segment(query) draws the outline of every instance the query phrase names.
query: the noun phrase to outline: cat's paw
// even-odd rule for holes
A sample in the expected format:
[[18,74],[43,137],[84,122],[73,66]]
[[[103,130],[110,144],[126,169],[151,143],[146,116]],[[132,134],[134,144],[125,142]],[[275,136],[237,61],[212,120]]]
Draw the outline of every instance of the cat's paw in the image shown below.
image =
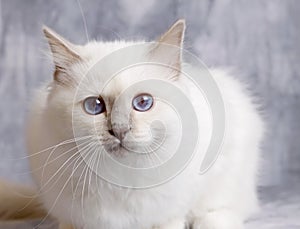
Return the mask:
[[156,227],[151,228],[153,229],[185,229],[185,220],[181,219],[177,219],[170,221],[167,223],[163,225]]
[[69,224],[65,224],[61,223],[60,225],[59,223],[59,229],[74,229],[74,227],[73,226]]
[[243,222],[237,215],[230,211],[215,211],[207,213],[204,217],[194,219],[193,225],[192,229],[244,229],[244,225]]

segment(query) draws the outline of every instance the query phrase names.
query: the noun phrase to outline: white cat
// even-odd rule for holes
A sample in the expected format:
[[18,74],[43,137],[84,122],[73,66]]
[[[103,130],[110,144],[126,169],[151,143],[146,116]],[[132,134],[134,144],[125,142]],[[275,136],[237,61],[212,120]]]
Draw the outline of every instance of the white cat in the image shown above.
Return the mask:
[[[49,29],[44,27],[44,32],[50,45],[55,65],[54,80],[38,90],[34,97],[29,116],[27,138],[31,166],[34,178],[39,188],[40,200],[47,211],[61,222],[61,228],[79,228],[94,229],[98,228],[125,229],[133,228],[146,229],[156,228],[163,229],[183,229],[188,223],[194,229],[243,229],[245,220],[257,208],[256,181],[259,159],[259,145],[263,135],[264,125],[246,89],[235,79],[222,70],[209,70],[218,86],[224,100],[226,115],[226,132],[219,157],[206,173],[199,175],[200,165],[212,134],[212,120],[209,106],[201,93],[195,91],[186,76],[179,71],[188,67],[181,52],[175,52],[164,47],[164,43],[182,48],[185,29],[185,20],[179,20],[154,44],[145,45],[141,52],[130,52],[125,58],[116,58],[114,62],[106,61],[104,65],[98,64],[101,59],[120,49],[145,43],[144,41],[132,42],[123,41],[103,42],[93,41],[83,46],[72,44]],[[147,167],[161,159],[166,161],[177,147],[181,136],[181,128],[176,112],[162,101],[156,99],[154,85],[144,88],[132,88],[134,97],[122,95],[126,89],[139,82],[154,79],[161,80],[176,87],[185,92],[193,105],[198,118],[199,138],[197,152],[185,169],[169,180],[149,188],[131,188],[121,187],[103,179],[98,173],[98,167],[105,167],[109,177],[110,164],[106,164],[107,157],[97,150],[99,145],[103,146],[111,157],[133,166]],[[138,54],[150,62],[166,63],[169,67],[141,65],[123,71],[105,87],[103,78],[111,74],[110,69],[124,61],[134,59]],[[145,141],[152,151],[157,145],[157,139],[161,139],[164,131],[164,139],[154,155],[148,157],[130,152],[129,148],[139,153],[145,150]],[[134,177],[121,173],[121,182],[139,182],[144,179],[143,175]],[[153,120],[160,120],[166,127],[158,127],[149,135],[150,124]],[[129,116],[123,115],[130,106]],[[136,141],[130,141],[129,135],[134,137]]]

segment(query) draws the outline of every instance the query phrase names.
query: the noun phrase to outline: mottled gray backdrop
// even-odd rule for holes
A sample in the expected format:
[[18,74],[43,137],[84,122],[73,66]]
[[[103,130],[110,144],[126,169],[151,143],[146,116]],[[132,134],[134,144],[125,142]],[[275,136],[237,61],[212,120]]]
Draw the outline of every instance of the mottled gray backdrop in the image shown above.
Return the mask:
[[[300,175],[300,63],[300,31],[299,27],[300,17],[300,1],[296,0],[192,0],[188,1],[174,0],[128,0],[124,1],[110,0],[92,0],[88,1],[80,0],[86,20],[88,34],[90,38],[107,40],[114,39],[155,38],[172,24],[177,18],[185,18],[187,22],[186,48],[200,56],[204,62],[210,66],[235,67],[238,77],[245,79],[252,85],[253,90],[261,99],[269,125],[268,130],[268,135],[263,145],[263,164],[261,174],[261,184],[265,186],[283,184],[293,178],[299,179]],[[42,25],[46,24],[76,43],[82,44],[86,42],[85,30],[81,12],[77,0],[64,1],[60,0],[49,1],[43,0],[0,0],[0,141],[0,176],[24,182],[29,181],[27,160],[18,159],[26,155],[24,147],[23,130],[27,104],[31,97],[30,91],[43,81],[52,77],[52,65],[43,53],[47,47],[41,32]]]

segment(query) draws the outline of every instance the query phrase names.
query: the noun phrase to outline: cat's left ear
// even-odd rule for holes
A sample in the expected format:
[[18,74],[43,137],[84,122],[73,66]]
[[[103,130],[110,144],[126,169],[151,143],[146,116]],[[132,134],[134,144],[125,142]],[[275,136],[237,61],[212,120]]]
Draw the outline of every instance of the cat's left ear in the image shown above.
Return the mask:
[[66,84],[70,84],[72,80],[71,76],[68,75],[68,70],[70,66],[82,60],[78,53],[78,47],[67,40],[49,28],[45,26],[44,25],[43,30],[44,34],[48,41],[53,58],[54,63],[55,67],[54,80],[60,83]]
[[179,19],[159,38],[158,42],[163,43],[170,45],[176,46],[182,48],[183,44],[185,29],[186,28],[185,21],[184,19]]
[[171,67],[180,71],[181,70],[182,54],[183,44],[186,25],[184,19],[179,19],[158,39],[157,44],[157,45],[153,51],[156,57],[158,57],[162,62],[163,63],[167,64]]

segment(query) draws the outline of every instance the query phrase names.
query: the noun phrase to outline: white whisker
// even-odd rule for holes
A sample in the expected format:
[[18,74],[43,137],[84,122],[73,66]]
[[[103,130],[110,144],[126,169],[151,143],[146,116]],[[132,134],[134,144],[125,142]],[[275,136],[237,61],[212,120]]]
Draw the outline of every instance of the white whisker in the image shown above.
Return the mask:
[[27,159],[34,156],[39,155],[41,153],[46,152],[51,149],[56,148],[60,146],[64,146],[63,145],[72,143],[79,140],[83,140],[85,139],[95,137],[92,135],[88,135],[90,136],[85,136],[76,138],[72,138],[64,141],[52,146],[37,152],[24,157],[9,159],[7,160],[18,160]]
[[[85,146],[81,149],[80,149],[69,158],[64,162],[64,163],[54,174],[46,183],[46,186],[48,182],[49,183],[55,175],[59,173],[61,168],[66,164],[75,156],[79,154],[83,151],[85,150],[83,149],[90,147],[90,145],[95,144],[94,142],[90,142],[89,144]],[[44,172],[45,172],[46,164],[44,164],[44,167],[42,173],[42,179],[40,180],[43,180]],[[46,162],[47,164],[47,161]]]
[[89,42],[89,38],[87,26],[86,17],[85,17],[80,1],[81,0],[77,0],[78,7],[79,7],[82,18],[85,31],[85,34],[88,42]]

